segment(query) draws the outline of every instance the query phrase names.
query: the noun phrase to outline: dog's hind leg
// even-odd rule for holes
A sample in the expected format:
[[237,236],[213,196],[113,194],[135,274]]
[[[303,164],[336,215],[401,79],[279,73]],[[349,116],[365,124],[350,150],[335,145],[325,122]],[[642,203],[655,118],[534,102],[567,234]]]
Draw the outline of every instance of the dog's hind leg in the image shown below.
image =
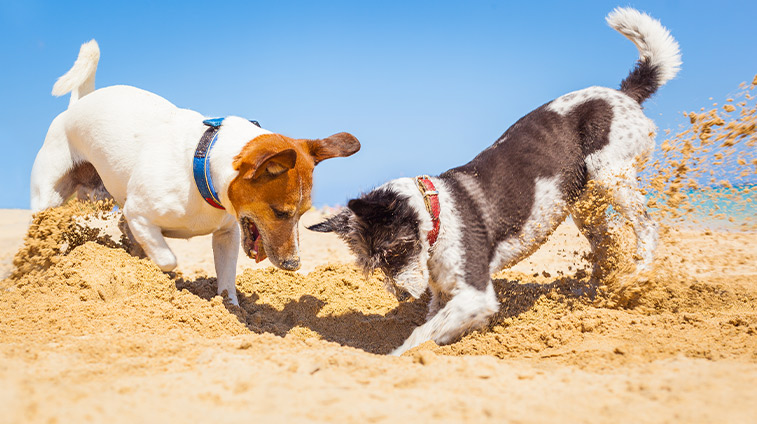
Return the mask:
[[439,344],[447,344],[469,331],[481,328],[488,324],[490,317],[498,311],[499,305],[491,281],[489,281],[484,291],[475,288],[466,284],[461,284],[462,287],[452,294],[452,298],[434,315],[424,324],[416,328],[402,345],[390,354],[398,356],[408,350],[429,340],[433,340]]
[[168,245],[163,235],[160,227],[154,225],[146,218],[130,211],[128,198],[123,209],[123,213],[129,229],[134,238],[141,246],[147,255],[161,270],[166,272],[174,269],[177,265],[177,261],[175,256]]
[[621,185],[613,190],[613,199],[612,204],[631,224],[637,239],[636,242],[636,256],[637,272],[646,271],[651,267],[658,240],[658,228],[657,224],[649,215],[645,207],[645,199],[638,188],[627,185]]
[[600,280],[611,272],[614,265],[613,261],[618,247],[615,230],[611,228],[607,212],[610,202],[605,193],[594,182],[590,182],[584,193],[568,208],[573,221],[583,236],[589,241],[591,249],[591,260],[593,268],[591,279],[595,281]]
[[636,253],[635,257],[638,273],[647,270],[651,267],[658,240],[658,225],[649,215],[646,210],[646,200],[639,187],[635,170],[626,170],[623,172],[601,181],[602,189],[605,190],[613,207],[631,224],[636,237]]
[[69,172],[75,167],[76,155],[71,149],[67,140],[63,123],[63,119],[60,114],[52,123],[49,129],[43,145],[37,155],[32,168],[30,189],[31,209],[35,212],[48,208],[61,205],[65,200],[76,192],[78,184]]

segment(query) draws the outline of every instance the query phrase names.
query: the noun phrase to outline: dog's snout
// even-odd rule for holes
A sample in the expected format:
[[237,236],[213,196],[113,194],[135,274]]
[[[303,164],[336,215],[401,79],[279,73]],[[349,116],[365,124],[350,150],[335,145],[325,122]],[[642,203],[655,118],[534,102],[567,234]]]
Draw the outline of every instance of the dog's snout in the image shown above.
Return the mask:
[[294,258],[296,259],[290,259],[285,261],[281,263],[281,268],[286,269],[284,270],[294,271],[298,270],[300,267],[300,262],[299,258]]

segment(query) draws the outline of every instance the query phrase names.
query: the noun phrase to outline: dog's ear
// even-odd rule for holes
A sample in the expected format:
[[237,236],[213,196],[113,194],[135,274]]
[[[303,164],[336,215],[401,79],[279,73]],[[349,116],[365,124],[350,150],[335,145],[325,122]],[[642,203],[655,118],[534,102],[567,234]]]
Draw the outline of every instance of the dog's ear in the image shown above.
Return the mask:
[[341,132],[330,136],[324,139],[306,140],[305,143],[310,154],[313,158],[316,165],[324,160],[336,157],[345,157],[350,156],[360,150],[360,143],[355,137],[350,134],[345,132]]
[[351,212],[349,210],[345,210],[336,215],[329,218],[322,222],[307,227],[308,230],[319,232],[334,232],[341,235],[347,234],[349,231],[349,216]]
[[366,217],[372,214],[373,209],[378,205],[374,204],[375,203],[364,199],[356,198],[358,199],[351,199],[348,203],[348,208],[358,217]]
[[375,225],[391,222],[393,218],[396,205],[393,201],[387,203],[381,199],[371,199],[359,198],[357,199],[353,199],[348,202],[348,207],[355,215],[361,221]]
[[294,149],[286,149],[279,152],[273,152],[261,155],[255,158],[251,161],[243,158],[237,157],[234,163],[234,168],[242,173],[242,177],[247,180],[254,180],[264,176],[269,176],[274,177],[282,174],[293,168],[296,163],[297,155]]

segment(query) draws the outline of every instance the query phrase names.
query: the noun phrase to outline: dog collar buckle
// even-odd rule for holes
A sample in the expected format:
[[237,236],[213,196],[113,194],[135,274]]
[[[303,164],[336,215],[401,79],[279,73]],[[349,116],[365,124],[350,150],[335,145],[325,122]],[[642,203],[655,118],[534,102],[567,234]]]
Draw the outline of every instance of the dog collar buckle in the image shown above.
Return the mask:
[[427,237],[430,247],[433,247],[438,237],[440,230],[440,215],[441,209],[438,195],[439,193],[428,175],[424,175],[416,177],[416,184],[423,197],[425,206],[428,212],[431,216],[433,226],[430,232],[428,232]]

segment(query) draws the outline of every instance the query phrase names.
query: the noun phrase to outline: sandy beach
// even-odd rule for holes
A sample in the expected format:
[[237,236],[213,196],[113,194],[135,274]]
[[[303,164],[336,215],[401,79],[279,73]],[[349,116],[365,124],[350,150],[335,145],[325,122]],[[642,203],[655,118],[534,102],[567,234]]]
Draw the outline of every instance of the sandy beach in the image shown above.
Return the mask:
[[[273,422],[754,422],[757,404],[757,233],[671,230],[664,234],[653,274],[648,280],[634,283],[622,304],[587,294],[587,264],[581,258],[589,246],[570,222],[563,224],[546,245],[526,261],[494,277],[502,308],[490,327],[445,347],[429,342],[397,358],[384,356],[424,320],[427,298],[400,304],[384,290],[377,275],[366,280],[353,266],[348,249],[334,236],[301,230],[303,270],[296,273],[283,272],[240,256],[237,281],[241,304],[235,308],[216,296],[209,237],[170,241],[181,263],[177,273],[165,274],[149,261],[130,257],[124,250],[89,241],[70,250],[50,228],[69,228],[65,209],[31,232],[18,259],[27,265],[44,257],[49,265],[0,281],[0,398],[5,422],[189,422],[262,420]],[[26,210],[0,210],[0,270],[6,278],[13,270],[12,257],[21,246],[32,215]],[[318,221],[323,214],[314,210],[303,217],[302,226]],[[58,246],[58,251],[39,248],[45,244]]]

